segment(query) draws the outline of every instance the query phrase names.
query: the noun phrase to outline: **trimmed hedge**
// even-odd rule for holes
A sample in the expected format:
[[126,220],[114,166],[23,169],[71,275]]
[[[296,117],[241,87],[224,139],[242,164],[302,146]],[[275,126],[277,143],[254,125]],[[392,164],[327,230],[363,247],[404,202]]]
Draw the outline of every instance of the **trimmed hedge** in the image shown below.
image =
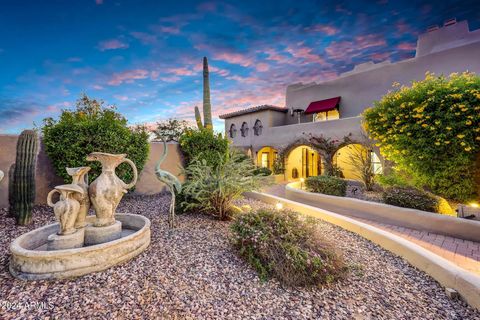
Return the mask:
[[262,167],[257,167],[253,172],[254,175],[263,176],[268,176],[272,175],[272,170],[268,169],[270,168]]
[[345,196],[347,188],[347,182],[340,178],[332,176],[315,176],[311,177],[308,177],[305,182],[306,187],[308,191],[313,192],[321,193],[329,195],[340,196]]
[[317,285],[330,283],[340,278],[346,269],[343,260],[332,245],[325,241],[318,231],[313,220],[301,220],[296,213],[284,210],[280,211],[263,209],[253,212],[240,214],[231,225],[232,234],[231,241],[241,256],[257,270],[261,279],[265,280],[270,277],[274,277],[284,284],[294,286]]
[[383,199],[386,204],[402,207],[437,213],[450,215],[454,215],[454,211],[450,206],[446,200],[442,198],[421,190],[409,187],[398,187],[390,187],[385,189],[383,195]]

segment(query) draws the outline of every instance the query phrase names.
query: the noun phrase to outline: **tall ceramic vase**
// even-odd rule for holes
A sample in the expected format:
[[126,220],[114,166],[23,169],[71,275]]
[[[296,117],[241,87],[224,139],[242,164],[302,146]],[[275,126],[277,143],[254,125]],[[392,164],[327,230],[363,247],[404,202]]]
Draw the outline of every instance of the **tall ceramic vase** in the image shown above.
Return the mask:
[[[53,207],[56,218],[60,225],[59,235],[66,235],[74,233],[77,229],[75,227],[75,222],[80,209],[80,204],[75,198],[84,194],[84,190],[80,186],[73,184],[68,184],[64,185],[57,186],[51,191],[49,193],[47,197],[47,204],[51,207]],[[60,200],[55,203],[54,204],[52,200],[52,196],[56,193],[60,193]]]
[[[89,187],[89,194],[91,203],[95,209],[96,219],[94,226],[99,227],[108,226],[114,224],[115,220],[114,216],[119,203],[125,193],[136,184],[138,176],[137,170],[135,164],[130,160],[126,158],[126,154],[113,154],[97,152],[93,152],[87,156],[87,161],[99,161],[102,165],[102,172],[99,177],[93,181]],[[128,163],[132,168],[134,176],[131,182],[127,184],[117,177],[115,170],[122,162]]]
[[88,184],[87,175],[91,168],[89,167],[78,167],[74,168],[66,168],[67,173],[72,177],[72,183],[81,187],[85,192],[82,194],[76,193],[76,200],[80,203],[80,208],[75,224],[75,228],[83,228],[86,224],[85,220],[89,210],[90,206],[90,200],[88,194]]

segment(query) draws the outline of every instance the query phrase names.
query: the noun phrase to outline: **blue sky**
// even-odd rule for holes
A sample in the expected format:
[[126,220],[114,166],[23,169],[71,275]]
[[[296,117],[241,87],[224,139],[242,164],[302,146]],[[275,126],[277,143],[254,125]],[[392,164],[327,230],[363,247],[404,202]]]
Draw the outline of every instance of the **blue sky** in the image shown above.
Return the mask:
[[320,81],[337,77],[339,73],[351,70],[355,64],[372,60],[378,62],[388,59],[396,61],[413,57],[417,35],[433,24],[441,25],[445,19],[469,20],[471,30],[480,28],[480,1],[410,1],[381,0],[377,1],[197,1],[132,1],[112,0],[42,1],[0,1],[0,133],[15,133],[41,123],[44,117],[57,117],[62,109],[71,108],[82,92],[115,105],[131,124],[149,123],[168,118],[193,119],[193,106],[202,104],[202,56],[209,57],[212,104],[216,129],[223,130],[223,123],[217,118],[220,114],[260,104],[284,105],[286,85],[297,82]]

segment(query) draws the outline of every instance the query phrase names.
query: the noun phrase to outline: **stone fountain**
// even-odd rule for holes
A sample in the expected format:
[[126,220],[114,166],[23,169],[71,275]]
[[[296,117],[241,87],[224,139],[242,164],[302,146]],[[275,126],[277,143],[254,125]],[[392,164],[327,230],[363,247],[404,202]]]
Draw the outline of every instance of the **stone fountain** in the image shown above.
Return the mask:
[[[116,209],[124,194],[135,185],[138,177],[137,170],[133,162],[126,158],[126,154],[113,154],[94,152],[87,156],[87,161],[99,161],[102,165],[102,174],[88,186],[87,174],[91,167],[66,168],[67,172],[72,178],[72,183],[55,187],[47,196],[47,204],[53,208],[57,222],[34,230],[24,234],[14,240],[10,247],[11,254],[10,267],[11,274],[17,278],[25,280],[58,279],[79,276],[102,270],[131,259],[146,249],[150,243],[150,221],[144,216],[135,214],[117,213]],[[128,163],[132,168],[134,175],[132,182],[127,184],[117,177],[114,169],[123,162]],[[87,216],[91,204],[95,212],[95,216]],[[53,202],[54,194],[59,194],[58,201]]]

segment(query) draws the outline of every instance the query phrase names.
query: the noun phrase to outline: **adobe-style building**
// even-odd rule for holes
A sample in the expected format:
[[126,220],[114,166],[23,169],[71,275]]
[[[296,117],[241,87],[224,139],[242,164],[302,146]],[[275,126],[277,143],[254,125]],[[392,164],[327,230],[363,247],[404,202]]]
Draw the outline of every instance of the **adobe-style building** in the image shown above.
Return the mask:
[[[225,131],[234,146],[245,150],[254,158],[257,165],[271,168],[278,153],[285,152],[285,176],[287,180],[314,175],[322,174],[322,158],[312,149],[305,145],[300,145],[296,148],[292,148],[292,144],[309,134],[335,139],[342,139],[348,135],[360,139],[362,134],[360,114],[391,89],[394,82],[409,85],[411,81],[423,79],[427,71],[447,75],[454,72],[472,71],[480,74],[480,30],[470,31],[466,20],[457,23],[454,19],[446,22],[442,28],[432,27],[418,38],[415,57],[395,63],[387,61],[376,64],[369,62],[358,65],[351,71],[343,73],[336,79],[317,83],[300,83],[289,85],[286,90],[285,107],[263,105],[221,115],[220,119],[225,119]],[[345,178],[356,179],[358,176],[349,163],[348,156],[352,147],[345,147],[337,151],[334,161],[343,172]],[[383,160],[377,149],[372,155],[376,170],[380,171]]]

